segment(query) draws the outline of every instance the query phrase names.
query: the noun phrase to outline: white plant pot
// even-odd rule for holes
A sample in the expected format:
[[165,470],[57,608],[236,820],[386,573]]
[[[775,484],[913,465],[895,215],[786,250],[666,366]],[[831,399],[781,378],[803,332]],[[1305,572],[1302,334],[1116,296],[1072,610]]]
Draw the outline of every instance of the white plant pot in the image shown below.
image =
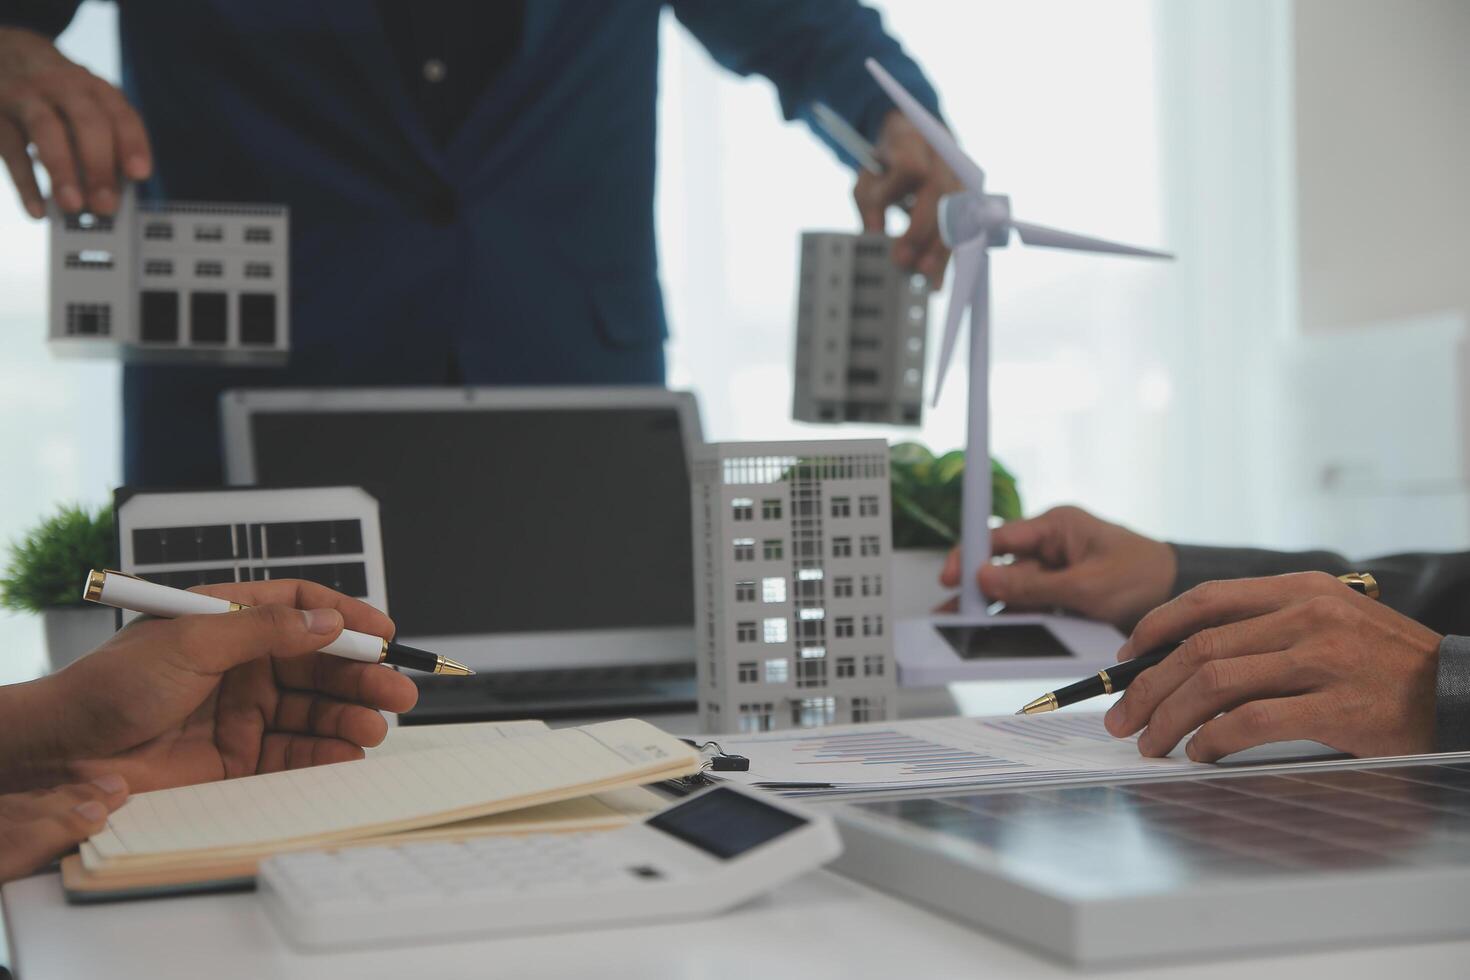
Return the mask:
[[925,616],[954,593],[939,585],[939,575],[947,555],[947,549],[896,549],[891,557],[892,591],[892,615],[897,619],[921,618]]
[[47,608],[43,613],[43,619],[48,663],[52,672],[58,671],[91,651],[111,637],[115,631],[116,611],[107,607],[89,605],[85,606]]

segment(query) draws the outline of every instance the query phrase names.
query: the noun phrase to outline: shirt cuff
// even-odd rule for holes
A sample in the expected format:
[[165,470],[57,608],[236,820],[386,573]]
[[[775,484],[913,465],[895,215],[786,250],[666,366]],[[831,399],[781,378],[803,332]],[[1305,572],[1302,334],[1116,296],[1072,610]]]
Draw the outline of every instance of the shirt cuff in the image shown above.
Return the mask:
[[1441,752],[1470,750],[1470,637],[1449,635],[1444,637],[1439,647],[1435,711],[1435,750]]

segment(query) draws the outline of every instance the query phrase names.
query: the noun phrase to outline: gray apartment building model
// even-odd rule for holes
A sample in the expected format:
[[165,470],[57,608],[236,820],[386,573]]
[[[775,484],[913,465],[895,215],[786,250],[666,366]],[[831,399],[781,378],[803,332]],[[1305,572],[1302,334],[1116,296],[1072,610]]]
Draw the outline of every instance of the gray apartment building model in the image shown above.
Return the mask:
[[929,288],[924,278],[896,267],[891,260],[892,240],[884,235],[808,231],[802,235],[797,320],[793,410],[795,420],[823,423],[862,422],[915,426],[921,424],[925,344]]
[[693,504],[696,594],[697,678],[702,732],[749,732],[891,718],[895,691],[889,575],[891,540],[888,448],[882,439],[710,444],[694,463]]
[[116,353],[130,360],[210,359],[235,363],[281,363],[289,352],[289,217],[285,206],[211,203],[139,203],[134,186],[125,186],[116,215],[62,214],[51,205],[49,338],[57,352],[77,354]]

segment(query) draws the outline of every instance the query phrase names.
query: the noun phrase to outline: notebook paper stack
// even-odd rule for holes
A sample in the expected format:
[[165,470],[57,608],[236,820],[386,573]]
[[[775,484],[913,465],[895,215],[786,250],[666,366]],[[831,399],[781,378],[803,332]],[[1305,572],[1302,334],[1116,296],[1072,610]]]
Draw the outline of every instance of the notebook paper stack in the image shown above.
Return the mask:
[[384,746],[359,761],[261,775],[139,794],[110,816],[107,827],[63,863],[63,881],[69,895],[76,899],[205,887],[252,877],[258,860],[284,851],[433,837],[456,840],[496,833],[563,831],[622,825],[659,809],[659,798],[639,786],[695,773],[700,765],[696,750],[643,721],[625,720],[557,730],[533,722],[496,726],[449,726],[433,731],[397,730]]

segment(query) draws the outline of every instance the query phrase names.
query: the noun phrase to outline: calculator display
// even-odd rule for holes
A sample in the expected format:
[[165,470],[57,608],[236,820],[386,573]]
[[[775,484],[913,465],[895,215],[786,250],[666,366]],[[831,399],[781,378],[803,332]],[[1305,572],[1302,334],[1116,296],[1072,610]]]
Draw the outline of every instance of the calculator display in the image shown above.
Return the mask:
[[733,858],[807,823],[805,819],[730,789],[716,788],[684,803],[676,805],[647,820],[646,825],[662,831],[721,859]]

